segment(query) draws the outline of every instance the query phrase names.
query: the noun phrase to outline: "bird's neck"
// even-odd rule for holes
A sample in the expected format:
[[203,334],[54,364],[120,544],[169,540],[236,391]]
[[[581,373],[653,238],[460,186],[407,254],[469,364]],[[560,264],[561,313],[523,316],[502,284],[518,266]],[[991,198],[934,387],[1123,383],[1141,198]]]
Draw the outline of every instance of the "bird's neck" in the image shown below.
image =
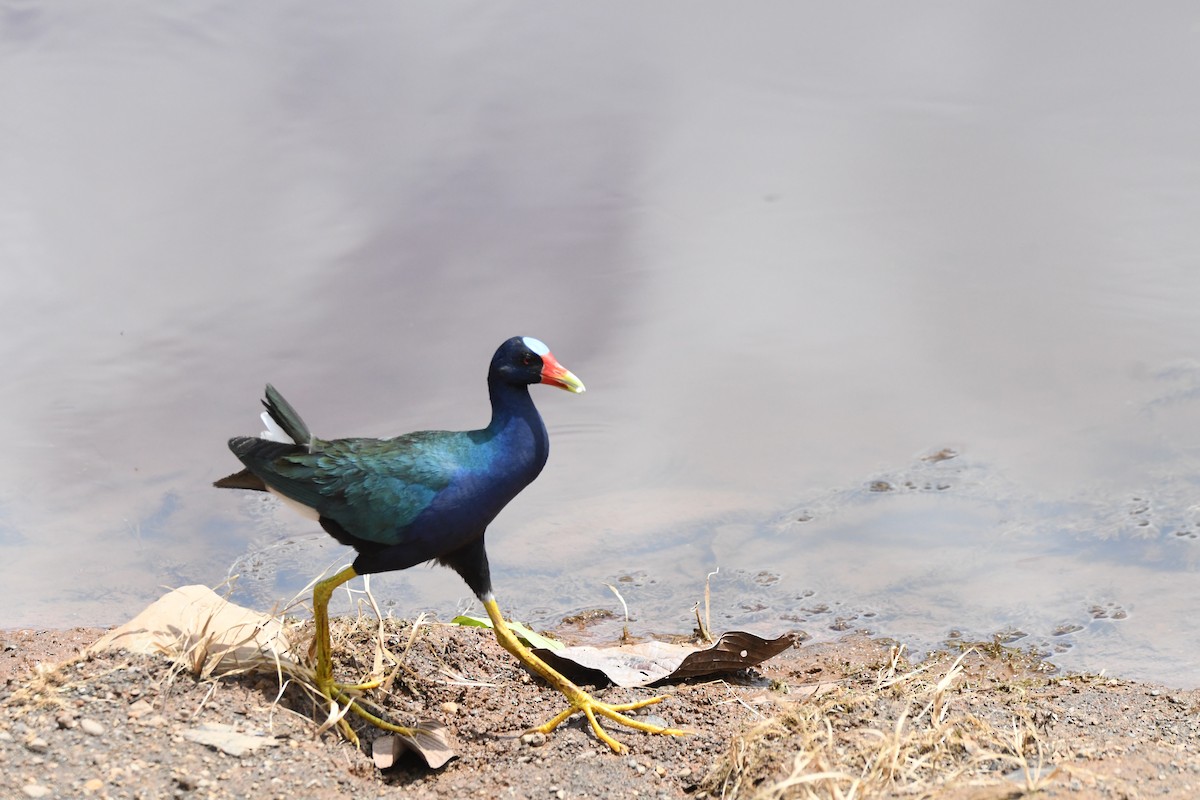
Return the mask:
[[532,400],[527,386],[516,386],[500,381],[489,381],[489,392],[492,409],[492,418],[486,430],[490,438],[504,440],[503,447],[508,453],[529,464],[536,474],[545,463],[548,453],[548,435],[543,422]]

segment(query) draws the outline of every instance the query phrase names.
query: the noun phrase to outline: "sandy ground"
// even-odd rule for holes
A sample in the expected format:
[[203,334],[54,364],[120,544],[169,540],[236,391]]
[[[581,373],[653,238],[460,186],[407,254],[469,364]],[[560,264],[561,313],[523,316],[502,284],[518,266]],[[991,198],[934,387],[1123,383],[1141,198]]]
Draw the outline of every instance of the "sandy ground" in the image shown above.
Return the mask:
[[[1082,798],[1200,797],[1200,694],[1099,677],[1054,675],[1045,665],[993,645],[909,664],[891,643],[852,637],[830,645],[801,645],[753,671],[722,679],[662,687],[666,701],[646,710],[654,720],[694,731],[687,737],[654,736],[607,726],[630,749],[620,756],[609,751],[575,718],[546,738],[521,736],[522,730],[547,719],[562,707],[560,697],[525,673],[484,630],[423,625],[391,690],[374,697],[397,723],[432,717],[446,722],[455,737],[458,757],[434,772],[409,753],[390,769],[378,770],[370,755],[375,729],[355,723],[364,749],[356,749],[333,732],[317,734],[321,711],[295,686],[281,693],[276,675],[201,680],[160,657],[113,654],[79,657],[100,630],[0,632],[0,797],[185,798],[405,797],[422,798],[661,798],[759,797]],[[366,634],[348,630],[337,655],[341,677],[364,675],[372,650]],[[407,622],[388,623],[388,646],[404,647],[411,629]],[[612,701],[648,696],[650,691],[607,688],[596,693]]]

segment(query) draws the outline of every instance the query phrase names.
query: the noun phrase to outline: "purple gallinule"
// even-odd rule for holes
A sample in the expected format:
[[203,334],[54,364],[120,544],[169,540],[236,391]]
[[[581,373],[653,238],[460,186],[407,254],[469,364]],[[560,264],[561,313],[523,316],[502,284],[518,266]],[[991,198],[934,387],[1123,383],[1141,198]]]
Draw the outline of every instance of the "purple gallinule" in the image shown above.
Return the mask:
[[[621,705],[598,701],[545,663],[520,642],[504,622],[493,593],[485,547],[485,530],[506,504],[539,475],[548,457],[548,433],[528,391],[531,384],[544,383],[582,394],[585,386],[556,360],[544,343],[530,337],[515,337],[503,343],[492,358],[487,379],[493,416],[486,428],[467,432],[422,431],[387,439],[353,438],[326,440],[316,438],[290,404],[269,384],[264,402],[270,438],[238,437],[229,440],[229,447],[246,468],[215,483],[217,487],[267,491],[300,506],[339,542],[354,547],[358,554],[352,565],[316,584],[313,594],[317,686],[331,703],[339,702],[378,727],[413,735],[415,730],[391,724],[361,708],[350,695],[378,684],[346,685],[333,681],[327,606],[334,589],[359,575],[402,570],[432,559],[455,570],[483,603],[501,646],[566,696],[570,706],[534,731],[548,733],[576,712],[585,714],[595,734],[617,753],[625,748],[601,728],[597,715],[648,733],[680,734],[684,731],[651,725],[621,713],[662,701],[660,696]],[[340,729],[352,742],[358,739],[343,718]]]

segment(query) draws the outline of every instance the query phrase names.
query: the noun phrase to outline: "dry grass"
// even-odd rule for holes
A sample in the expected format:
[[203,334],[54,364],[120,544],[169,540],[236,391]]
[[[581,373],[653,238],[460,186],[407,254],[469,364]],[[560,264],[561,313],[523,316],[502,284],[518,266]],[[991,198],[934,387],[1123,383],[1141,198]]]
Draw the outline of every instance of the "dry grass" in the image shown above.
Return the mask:
[[[964,662],[973,650],[929,661],[915,669],[904,660],[902,647],[894,647],[879,668],[816,687],[801,687],[779,701],[783,712],[734,737],[726,752],[699,788],[709,796],[730,800],[871,800],[875,798],[937,798],[952,787],[957,798],[965,788],[996,789],[979,797],[1010,798],[1036,792],[1045,780],[1044,754],[1051,752],[1031,714],[1026,711],[1017,682],[1007,687],[1015,702],[974,706],[991,708],[981,716],[971,712],[974,691],[964,679]],[[219,687],[219,678],[242,674],[270,674],[279,682],[272,713],[284,709],[279,702],[290,685],[298,686],[325,716],[317,734],[333,726],[348,709],[323,698],[303,647],[279,645],[280,641],[304,641],[298,630],[307,625],[286,615],[300,605],[311,587],[306,587],[289,605],[233,640],[208,617],[199,617],[193,626],[159,648],[173,663],[159,681],[165,685],[186,672],[210,688],[194,712],[202,710]],[[416,619],[398,652],[389,649],[385,621],[367,585],[351,592],[358,614],[336,619],[331,629],[333,652],[345,655],[373,646],[373,658],[359,667],[363,675],[344,674],[340,677],[362,682],[380,679],[385,692],[401,672],[411,672],[405,661],[429,624]],[[68,680],[62,668],[42,670],[5,705],[44,706],[57,700]],[[440,683],[473,686],[481,683],[458,674],[433,651],[432,656],[442,665]],[[232,646],[251,645],[232,669],[220,663]],[[280,639],[259,640],[268,620],[284,632]],[[352,691],[357,702],[371,702]]]
[[[31,711],[67,708],[66,704],[61,698],[65,692],[90,680],[90,676],[86,679],[76,679],[69,677],[72,666],[84,657],[77,656],[59,663],[45,664],[39,663],[19,687],[0,704],[4,708],[15,718]],[[101,676],[124,669],[128,666],[124,664],[101,674]]]
[[765,800],[868,800],[872,798],[937,797],[945,787],[978,787],[986,797],[1018,797],[1037,791],[1044,778],[1042,756],[1045,744],[1031,717],[1017,706],[1002,720],[980,718],[967,709],[970,690],[962,687],[964,652],[951,662],[933,661],[915,669],[906,669],[900,648],[893,648],[891,659],[873,676],[860,676],[830,691],[787,704],[784,713],[735,738],[726,754],[705,780],[704,788],[712,798]]

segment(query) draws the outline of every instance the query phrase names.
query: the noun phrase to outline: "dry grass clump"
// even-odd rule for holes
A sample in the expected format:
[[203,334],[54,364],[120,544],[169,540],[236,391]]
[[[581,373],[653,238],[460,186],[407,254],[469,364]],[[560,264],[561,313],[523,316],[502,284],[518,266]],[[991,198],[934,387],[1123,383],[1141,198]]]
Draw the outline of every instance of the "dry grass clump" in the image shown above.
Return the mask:
[[1007,719],[983,719],[967,710],[971,690],[962,687],[963,660],[971,651],[964,652],[946,667],[946,661],[932,661],[916,669],[907,669],[901,659],[902,648],[893,648],[891,660],[876,675],[847,680],[828,692],[789,703],[784,713],[735,738],[726,754],[704,781],[703,788],[711,798],[767,800],[863,800],[886,797],[937,797],[943,787],[1004,787],[1000,793],[984,792],[986,797],[1017,797],[1036,790],[1044,779],[1042,756],[1045,744],[1031,716],[1018,707],[1004,711]]
[[39,663],[20,686],[0,703],[0,708],[4,708],[15,717],[30,711],[52,708],[65,708],[66,704],[62,701],[61,694],[82,682],[69,678],[70,669],[81,657],[76,657],[60,663],[46,664]]

